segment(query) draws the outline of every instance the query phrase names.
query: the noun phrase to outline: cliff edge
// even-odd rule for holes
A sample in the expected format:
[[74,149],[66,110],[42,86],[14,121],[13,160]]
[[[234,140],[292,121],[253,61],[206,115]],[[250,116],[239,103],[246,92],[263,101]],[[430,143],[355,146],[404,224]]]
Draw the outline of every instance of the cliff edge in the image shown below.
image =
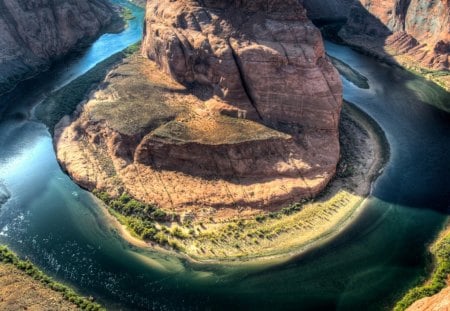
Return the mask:
[[351,8],[347,23],[339,35],[345,40],[359,45],[372,42],[374,37],[383,40],[387,52],[393,55],[406,55],[423,67],[435,70],[449,70],[450,36],[450,4],[447,0],[435,1],[422,0],[400,1],[377,1],[361,0]]
[[450,46],[450,3],[446,0],[435,1],[423,0],[400,1],[396,0],[377,1],[369,0],[334,0],[330,1],[314,0],[301,0],[308,12],[308,16],[318,21],[345,21],[338,35],[346,43],[380,58],[390,63],[398,64],[421,74],[434,81],[447,89],[450,89],[449,60]]
[[0,94],[9,90],[19,81],[29,77],[46,68],[54,60],[63,56],[81,43],[85,43],[92,39],[108,26],[117,16],[111,4],[106,0],[51,1],[33,0],[22,1],[14,0],[0,0]]

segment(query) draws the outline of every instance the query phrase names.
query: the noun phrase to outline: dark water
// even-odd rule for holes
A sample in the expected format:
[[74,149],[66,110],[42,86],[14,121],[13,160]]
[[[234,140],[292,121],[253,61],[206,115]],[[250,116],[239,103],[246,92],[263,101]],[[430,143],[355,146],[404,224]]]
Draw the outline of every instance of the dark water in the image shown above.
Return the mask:
[[15,92],[0,100],[4,111],[0,126],[0,182],[11,198],[0,208],[0,240],[22,256],[27,257],[52,276],[75,287],[81,292],[95,296],[110,309],[155,310],[378,310],[388,306],[404,290],[425,275],[426,244],[434,238],[445,220],[450,198],[450,117],[430,104],[450,105],[448,95],[425,81],[403,71],[380,64],[345,47],[327,44],[329,54],[344,61],[368,78],[371,89],[361,90],[344,80],[346,98],[370,114],[385,129],[392,151],[391,160],[374,187],[373,195],[357,220],[332,241],[284,264],[268,267],[234,267],[191,264],[170,256],[147,250],[136,249],[122,240],[107,223],[94,198],[74,184],[60,169],[55,159],[50,137],[44,125],[29,119],[31,107],[49,91],[82,73],[105,57],[139,39],[142,25],[142,10],[130,6],[139,16],[124,34],[103,36],[89,51],[70,60],[67,69],[61,65],[40,79],[27,82]]

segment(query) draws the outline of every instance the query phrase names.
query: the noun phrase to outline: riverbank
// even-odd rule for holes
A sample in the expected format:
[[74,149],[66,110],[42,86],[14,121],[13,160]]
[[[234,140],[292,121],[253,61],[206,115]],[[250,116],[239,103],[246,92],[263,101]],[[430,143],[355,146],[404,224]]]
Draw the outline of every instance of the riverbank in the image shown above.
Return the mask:
[[34,116],[46,125],[51,133],[53,133],[54,127],[64,116],[72,113],[80,103],[86,98],[86,94],[88,94],[97,87],[111,68],[118,64],[121,60],[135,52],[138,48],[139,44],[135,44],[111,56],[104,60],[80,77],[74,80],[62,88],[54,92],[38,105],[34,110]]
[[114,200],[106,200],[103,211],[109,222],[127,242],[138,247],[149,247],[197,262],[231,264],[248,264],[281,262],[322,243],[335,236],[358,216],[370,191],[371,184],[380,173],[389,156],[389,147],[382,131],[373,120],[348,102],[343,110],[341,129],[342,158],[339,164],[337,176],[320,196],[312,201],[295,204],[275,212],[267,213],[245,219],[240,218],[223,222],[194,222],[185,224],[175,223],[157,227],[165,238],[166,244],[153,241],[145,241],[135,229],[133,217],[127,217],[118,213],[114,208]]
[[406,310],[410,311],[429,310],[447,310],[445,308],[450,308],[450,297],[449,299],[450,290],[450,223],[448,222],[445,229],[441,232],[436,240],[430,247],[430,251],[433,256],[433,270],[429,279],[422,285],[420,285],[409,290],[406,294],[395,306],[394,311],[401,311]]
[[55,281],[33,265],[31,262],[22,260],[4,246],[0,246],[0,309],[5,311],[10,310],[47,310],[51,311],[68,310],[86,310],[95,311],[106,310],[97,303],[94,302],[92,297],[88,298],[81,296],[67,286]]

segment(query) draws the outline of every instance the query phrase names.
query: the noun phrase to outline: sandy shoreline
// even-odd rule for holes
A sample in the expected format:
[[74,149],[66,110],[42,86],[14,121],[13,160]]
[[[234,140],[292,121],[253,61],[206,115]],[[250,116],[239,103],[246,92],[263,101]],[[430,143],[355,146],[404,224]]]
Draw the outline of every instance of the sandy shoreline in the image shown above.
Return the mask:
[[[99,204],[109,224],[116,229],[120,236],[131,245],[143,248],[149,248],[197,263],[239,265],[270,264],[283,262],[304,252],[327,242],[335,237],[351,223],[357,219],[368,199],[372,185],[381,172],[384,165],[387,161],[389,150],[385,137],[378,125],[371,118],[348,102],[345,106],[345,114],[367,133],[373,151],[372,158],[365,164],[366,174],[360,175],[352,181],[356,189],[352,189],[360,195],[340,190],[343,185],[339,178],[331,182],[329,187],[314,203],[309,204],[298,213],[287,217],[283,221],[283,225],[288,225],[302,219],[300,213],[309,212],[313,213],[317,212],[317,203],[323,206],[327,204],[334,205],[337,197],[345,201],[345,205],[339,208],[337,213],[323,224],[312,228],[300,235],[298,231],[294,230],[271,242],[272,246],[268,248],[261,245],[253,252],[245,255],[229,256],[219,256],[217,250],[225,247],[219,244],[211,251],[217,255],[196,255],[191,251],[176,251],[162,247],[154,243],[150,243],[132,235],[125,225],[120,222],[118,218],[112,215],[104,204]],[[206,244],[200,237],[199,244]],[[257,251],[264,247],[264,251]]]

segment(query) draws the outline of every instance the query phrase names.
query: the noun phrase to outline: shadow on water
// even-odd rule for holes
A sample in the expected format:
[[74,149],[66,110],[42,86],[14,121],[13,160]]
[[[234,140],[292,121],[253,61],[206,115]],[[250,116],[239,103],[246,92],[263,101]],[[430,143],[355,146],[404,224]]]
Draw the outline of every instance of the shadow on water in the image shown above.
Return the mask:
[[[368,100],[373,104],[357,105],[376,119],[386,131],[391,144],[395,144],[394,153],[396,166],[395,171],[388,168],[383,177],[384,186],[375,188],[374,196],[384,201],[411,207],[421,207],[432,208],[448,213],[450,208],[450,175],[443,172],[450,172],[450,162],[446,160],[450,153],[448,135],[450,128],[450,94],[436,84],[425,80],[403,69],[395,60],[386,53],[382,61],[394,66],[379,65],[383,72],[373,75],[371,90],[364,92],[355,100],[360,104]],[[393,32],[356,0],[336,0],[332,1],[318,0],[303,0],[304,5],[314,23],[323,30],[324,36],[334,42],[343,43],[341,36],[351,37],[355,36],[369,43],[373,50],[383,51],[387,39]],[[352,102],[353,88],[345,84],[349,82],[344,80],[344,98]],[[393,13],[398,21],[405,20],[406,11],[398,10]],[[390,114],[390,125],[383,124],[381,114],[386,112]],[[374,56],[379,54],[353,46],[358,51]],[[362,68],[363,77],[367,77],[363,71],[369,70],[369,75],[380,68]],[[348,80],[355,76],[351,72],[343,76]],[[327,52],[330,56],[334,56],[328,43]],[[341,66],[346,64],[341,54]],[[400,133],[404,133],[408,136],[400,138]],[[408,6],[399,4],[399,9]],[[384,85],[375,81],[385,81]],[[369,98],[374,95],[378,98]],[[381,116],[377,118],[374,113]]]
[[[54,155],[51,138],[44,125],[11,116],[21,112],[27,115],[31,106],[30,99],[37,99],[61,84],[56,81],[30,81],[21,94],[2,102],[9,105],[0,124],[0,180],[8,189],[10,197],[0,210],[0,242],[5,243],[20,254],[29,258],[51,275],[75,287],[84,294],[95,296],[111,310],[325,310],[376,310],[387,308],[405,289],[421,280],[426,274],[426,244],[430,242],[439,230],[446,218],[444,214],[449,202],[449,181],[450,121],[447,114],[427,104],[437,98],[448,95],[435,90],[431,83],[400,69],[381,64],[348,48],[328,42],[326,48],[329,54],[347,64],[366,78],[370,87],[362,89],[343,79],[344,97],[372,116],[382,127],[391,146],[391,160],[373,188],[373,194],[357,219],[334,239],[284,263],[268,267],[237,267],[207,264],[194,264],[178,258],[153,251],[136,248],[123,241],[108,223],[95,199],[72,182],[60,169]],[[108,38],[111,45],[118,44],[113,38]],[[102,59],[101,54],[93,64]]]

